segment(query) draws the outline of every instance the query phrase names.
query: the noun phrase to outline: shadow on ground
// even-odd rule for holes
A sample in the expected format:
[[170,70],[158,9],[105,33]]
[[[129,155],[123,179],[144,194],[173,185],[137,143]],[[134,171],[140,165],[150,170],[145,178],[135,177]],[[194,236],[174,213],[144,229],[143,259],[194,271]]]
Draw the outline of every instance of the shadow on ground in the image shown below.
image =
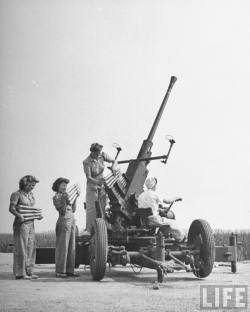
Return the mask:
[[[122,283],[127,283],[139,286],[145,284],[149,284],[157,282],[157,273],[152,270],[147,272],[135,273],[128,268],[127,269],[123,268],[116,268],[111,270],[107,269],[104,279],[98,282],[92,280],[92,277],[89,269],[80,269],[77,271],[80,275],[80,277],[72,278],[73,277],[61,278],[56,278],[53,266],[47,268],[40,271],[38,266],[35,272],[39,277],[39,279],[30,280],[34,283],[36,282],[49,283],[67,283],[71,282],[75,283],[79,282],[90,283],[96,283],[107,284],[115,282]],[[190,276],[184,276],[178,272],[174,273],[170,273],[165,276],[163,286],[173,288],[175,283],[197,281],[201,280],[195,277],[189,272]],[[10,272],[0,272],[0,280],[14,280],[13,274]],[[185,288],[185,283],[182,287]]]

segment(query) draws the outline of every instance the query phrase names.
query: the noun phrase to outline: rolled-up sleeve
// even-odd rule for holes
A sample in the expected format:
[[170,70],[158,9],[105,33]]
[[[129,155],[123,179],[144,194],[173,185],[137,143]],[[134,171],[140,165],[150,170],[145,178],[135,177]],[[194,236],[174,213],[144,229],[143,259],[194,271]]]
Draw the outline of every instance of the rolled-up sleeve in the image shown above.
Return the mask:
[[55,207],[60,214],[65,215],[68,203],[67,201],[67,197],[63,194],[56,194],[53,198],[53,203]]
[[89,172],[90,164],[88,162],[84,161],[83,164],[83,168],[86,175],[86,177]]
[[10,199],[10,204],[17,205],[19,200],[19,193],[17,192],[15,192],[11,194]]
[[155,201],[159,206],[159,204],[163,204],[163,198],[159,196],[160,195],[156,193],[154,194],[155,200]]
[[105,161],[111,163],[109,162],[114,162],[114,158],[108,155],[107,153],[103,152],[102,151],[102,156],[104,160]]

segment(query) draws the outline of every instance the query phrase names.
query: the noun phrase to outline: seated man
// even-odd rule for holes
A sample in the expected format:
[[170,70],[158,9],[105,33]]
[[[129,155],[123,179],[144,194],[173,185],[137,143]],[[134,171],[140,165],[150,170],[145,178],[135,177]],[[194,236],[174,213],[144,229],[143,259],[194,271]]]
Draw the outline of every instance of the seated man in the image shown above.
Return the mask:
[[164,212],[164,209],[161,209],[163,203],[170,204],[181,199],[180,197],[176,197],[170,200],[162,199],[159,196],[156,191],[157,179],[153,177],[146,179],[145,185],[147,189],[139,195],[138,200],[138,208],[152,208],[153,215],[148,217],[149,221],[151,225],[159,226],[164,235],[171,233],[174,238],[179,241],[184,239],[184,235],[177,225],[175,220],[160,216],[159,212]]

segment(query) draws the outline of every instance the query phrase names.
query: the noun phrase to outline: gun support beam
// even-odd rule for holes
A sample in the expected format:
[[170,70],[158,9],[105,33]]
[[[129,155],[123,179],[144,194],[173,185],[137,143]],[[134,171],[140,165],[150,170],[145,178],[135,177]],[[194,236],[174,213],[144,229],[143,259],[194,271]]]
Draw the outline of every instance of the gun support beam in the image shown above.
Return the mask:
[[170,145],[169,150],[165,158],[162,162],[165,164],[166,164],[170,154],[172,148],[174,143],[176,142],[174,140],[170,140]]
[[166,164],[170,154],[172,148],[175,141],[173,140],[170,141],[170,146],[167,154],[165,155],[158,156],[152,157],[146,157],[133,159],[127,160],[118,161],[118,164],[122,164],[129,163],[133,161],[135,162],[139,162],[143,161],[148,162],[152,160],[162,160],[163,163]]
[[146,162],[153,160],[161,160],[161,159],[165,160],[167,157],[167,155],[163,155],[161,156],[149,157],[141,158],[133,159],[118,161],[118,164],[122,164],[129,163],[132,161],[140,162],[141,161],[148,161]]

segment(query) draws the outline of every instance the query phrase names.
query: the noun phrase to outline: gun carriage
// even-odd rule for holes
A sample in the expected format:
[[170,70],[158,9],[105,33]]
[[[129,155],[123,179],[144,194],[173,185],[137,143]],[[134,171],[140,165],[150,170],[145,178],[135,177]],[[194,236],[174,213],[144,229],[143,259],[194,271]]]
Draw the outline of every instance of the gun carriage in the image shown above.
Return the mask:
[[[160,160],[166,164],[173,146],[175,142],[173,138],[169,138],[170,145],[166,155],[156,156],[152,157],[153,138],[157,128],[173,86],[177,79],[174,75],[170,81],[168,89],[146,140],[144,140],[136,159],[118,161],[118,164],[129,164],[125,173],[120,171],[106,175],[105,189],[109,199],[109,210],[104,219],[103,211],[100,208],[99,202],[96,202],[97,217],[93,225],[91,237],[83,236],[77,236],[76,266],[81,264],[90,265],[92,276],[94,280],[101,280],[105,275],[107,262],[112,266],[132,264],[131,266],[152,268],[156,270],[159,282],[163,281],[164,274],[174,267],[169,265],[169,259],[173,263],[175,268],[181,268],[192,271],[195,276],[202,278],[207,277],[211,272],[213,267],[215,254],[215,245],[212,231],[208,223],[204,220],[198,219],[193,221],[189,229],[186,241],[177,241],[171,237],[171,234],[164,236],[160,227],[150,226],[148,220],[148,216],[152,213],[150,208],[144,209],[137,207],[137,199],[139,195],[143,190],[144,183],[148,174],[147,166],[151,161]],[[122,149],[116,144],[117,151],[116,158]],[[171,211],[169,206],[168,210]]]

